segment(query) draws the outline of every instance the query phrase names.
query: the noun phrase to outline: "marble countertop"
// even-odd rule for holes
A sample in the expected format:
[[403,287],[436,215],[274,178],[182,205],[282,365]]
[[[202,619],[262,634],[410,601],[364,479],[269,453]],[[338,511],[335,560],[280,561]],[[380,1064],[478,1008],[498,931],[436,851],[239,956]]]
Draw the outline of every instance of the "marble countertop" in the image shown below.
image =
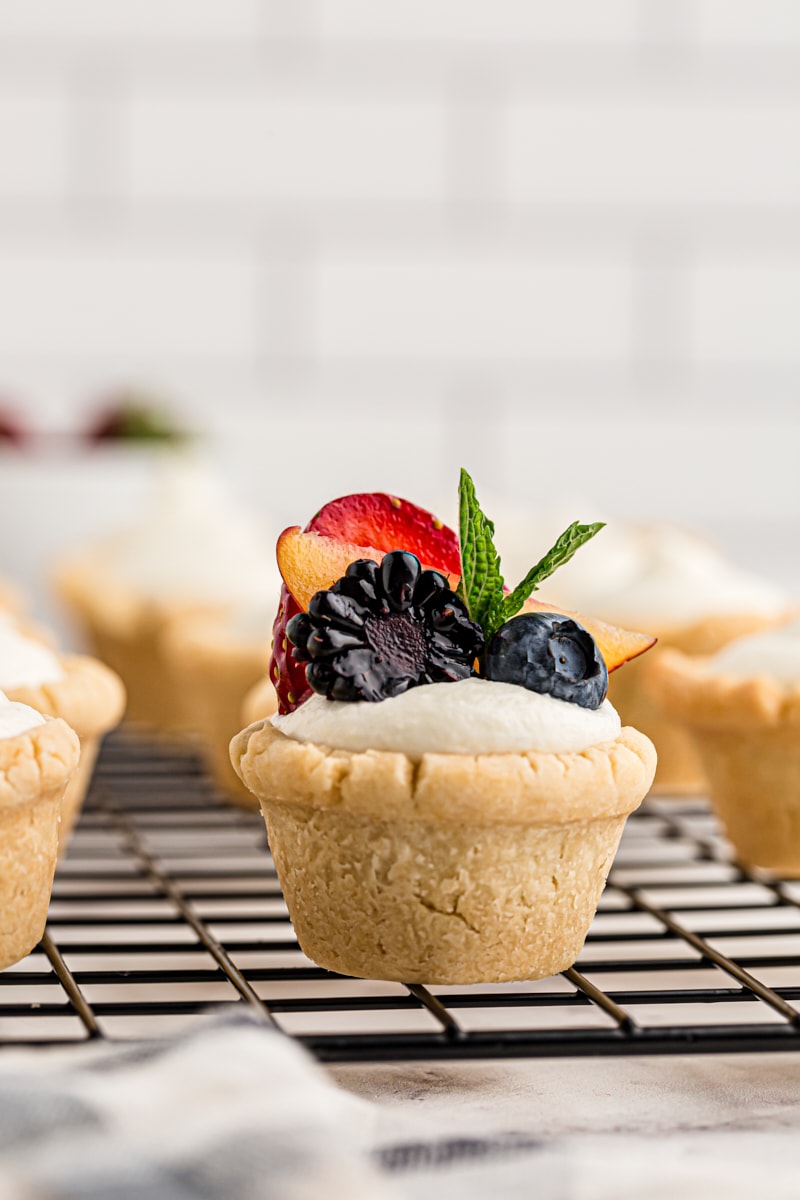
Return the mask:
[[[432,1167],[403,1172],[398,1179],[406,1195],[419,1197],[536,1196],[537,1200],[659,1197],[764,1196],[795,1199],[800,1195],[800,1053],[540,1059],[500,1061],[335,1066],[329,1073],[346,1092],[373,1103],[395,1140],[406,1129],[411,1139],[423,1128],[426,1139],[497,1139],[495,1146],[445,1170]],[[514,1152],[513,1141],[522,1135],[525,1147]],[[769,1186],[764,1182],[768,1162]]]

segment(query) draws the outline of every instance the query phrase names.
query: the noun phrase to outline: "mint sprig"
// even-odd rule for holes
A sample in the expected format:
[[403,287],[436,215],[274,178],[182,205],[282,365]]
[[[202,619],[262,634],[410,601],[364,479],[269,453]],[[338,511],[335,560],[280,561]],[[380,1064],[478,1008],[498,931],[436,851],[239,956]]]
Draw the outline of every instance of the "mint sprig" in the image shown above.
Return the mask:
[[467,607],[470,619],[481,625],[488,640],[488,628],[499,628],[503,621],[498,619],[503,603],[503,580],[500,568],[500,560],[493,542],[494,525],[484,514],[477,499],[473,481],[467,471],[462,468],[459,493],[459,532],[461,563],[461,575],[457,593]]
[[530,571],[511,593],[503,597],[501,612],[503,623],[515,615],[534,591],[538,589],[539,584],[572,558],[579,548],[594,537],[605,525],[601,522],[585,525],[574,522],[559,537],[554,545]]
[[499,628],[520,611],[528,597],[538,588],[539,584],[572,558],[578,549],[596,535],[605,525],[601,522],[585,525],[575,522],[564,531],[549,550],[510,593],[505,594],[499,556],[494,544],[494,524],[483,512],[477,499],[474,483],[467,471],[462,467],[459,494],[459,532],[462,572],[458,587],[458,594],[467,607],[470,619],[482,626],[487,646]]

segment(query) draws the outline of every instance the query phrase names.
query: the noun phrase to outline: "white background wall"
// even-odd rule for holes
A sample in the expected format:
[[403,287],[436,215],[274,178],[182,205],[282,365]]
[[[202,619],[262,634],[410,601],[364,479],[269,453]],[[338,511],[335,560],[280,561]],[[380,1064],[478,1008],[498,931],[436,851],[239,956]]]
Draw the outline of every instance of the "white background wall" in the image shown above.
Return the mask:
[[[792,0],[478,0],[0,0],[0,392],[42,432],[79,430],[109,388],[138,384],[165,396],[187,424],[208,434],[235,487],[276,527],[305,518],[323,499],[350,490],[380,486],[441,507],[463,462],[484,491],[511,505],[579,493],[604,514],[674,517],[718,534],[736,557],[796,579],[800,520],[800,4]],[[41,502],[60,526],[70,526],[63,462],[51,448],[0,470],[7,492],[21,470],[42,473]],[[13,561],[18,540],[7,531],[0,552]],[[100,524],[115,508],[97,503],[91,517]]]

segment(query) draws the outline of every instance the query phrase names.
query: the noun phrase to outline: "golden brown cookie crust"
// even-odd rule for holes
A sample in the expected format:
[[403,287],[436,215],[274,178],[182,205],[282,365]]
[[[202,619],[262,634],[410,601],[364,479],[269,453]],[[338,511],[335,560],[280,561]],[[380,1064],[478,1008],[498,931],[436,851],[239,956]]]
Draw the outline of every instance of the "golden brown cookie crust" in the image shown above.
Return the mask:
[[64,678],[34,687],[23,687],[6,690],[9,698],[29,705],[45,715],[62,718],[83,738],[100,736],[116,726],[122,717],[125,706],[125,690],[121,680],[108,666],[89,656],[69,655],[60,657]]
[[266,670],[268,650],[269,630],[262,639],[244,639],[231,635],[225,616],[205,614],[172,621],[166,630],[163,641],[165,659],[183,697],[185,711],[201,740],[201,748],[208,767],[216,783],[228,798],[251,808],[257,806],[257,802],[235,773],[230,762],[229,746],[231,738],[242,725],[241,710],[244,697],[252,686]]
[[319,965],[347,974],[415,982],[463,984],[544,977],[570,967],[579,954],[628,814],[643,799],[655,770],[655,752],[649,740],[628,728],[615,741],[577,754],[427,755],[417,764],[403,754],[337,751],[288,739],[267,721],[250,726],[232,740],[232,758],[240,774],[261,800],[276,868],[300,945]]
[[669,716],[688,725],[703,729],[729,729],[750,733],[759,728],[791,727],[800,731],[800,685],[785,686],[765,676],[738,678],[711,672],[707,658],[691,657],[673,650],[664,653],[654,666],[653,686],[657,687],[661,705]]
[[231,743],[231,759],[246,785],[263,801],[339,808],[379,818],[451,823],[478,822],[509,824],[563,822],[627,814],[640,803],[653,777],[656,757],[652,743],[635,729],[624,728],[614,742],[595,746],[579,753],[553,754],[536,752],[474,756],[464,755],[426,754],[416,763],[403,753],[341,751],[289,738],[265,720],[240,732]]
[[79,757],[79,743],[76,733],[61,719],[49,719],[25,733],[11,738],[0,738],[0,810],[11,809],[36,800],[42,793],[63,786],[77,765]]
[[18,961],[34,947],[44,929],[56,861],[62,793],[78,762],[79,746],[77,735],[63,721],[55,719],[15,737],[0,739],[0,970]]

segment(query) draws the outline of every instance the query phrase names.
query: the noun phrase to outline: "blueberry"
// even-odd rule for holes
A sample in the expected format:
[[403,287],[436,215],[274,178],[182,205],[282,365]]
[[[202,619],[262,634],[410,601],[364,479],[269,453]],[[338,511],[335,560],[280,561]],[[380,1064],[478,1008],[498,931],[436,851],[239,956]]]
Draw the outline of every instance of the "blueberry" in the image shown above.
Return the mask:
[[499,629],[490,643],[486,660],[486,677],[491,680],[511,683],[592,709],[598,708],[606,696],[608,685],[607,668],[593,638],[579,623],[558,613],[537,612],[524,614],[511,619]]

